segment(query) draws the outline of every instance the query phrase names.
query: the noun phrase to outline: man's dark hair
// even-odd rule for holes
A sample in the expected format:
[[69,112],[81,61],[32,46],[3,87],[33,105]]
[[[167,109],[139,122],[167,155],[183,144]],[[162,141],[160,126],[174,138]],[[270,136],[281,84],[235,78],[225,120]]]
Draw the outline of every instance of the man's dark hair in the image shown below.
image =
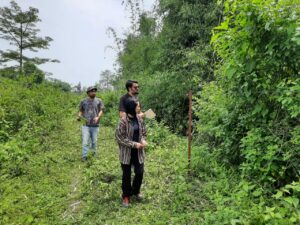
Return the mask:
[[138,84],[138,81],[130,80],[129,79],[126,83],[125,88],[126,86],[126,88],[128,92],[130,87],[131,88],[134,83]]

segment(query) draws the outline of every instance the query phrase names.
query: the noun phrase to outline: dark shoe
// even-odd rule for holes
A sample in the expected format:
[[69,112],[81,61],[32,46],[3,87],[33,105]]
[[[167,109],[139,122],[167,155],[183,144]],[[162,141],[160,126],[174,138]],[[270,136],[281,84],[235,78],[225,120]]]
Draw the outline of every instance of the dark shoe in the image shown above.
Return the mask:
[[83,162],[87,161],[87,157],[85,156],[83,157],[82,158],[82,162]]
[[122,205],[125,207],[129,207],[129,197],[123,197]]
[[142,201],[144,198],[144,196],[140,193],[135,195],[134,195],[137,200],[138,201]]

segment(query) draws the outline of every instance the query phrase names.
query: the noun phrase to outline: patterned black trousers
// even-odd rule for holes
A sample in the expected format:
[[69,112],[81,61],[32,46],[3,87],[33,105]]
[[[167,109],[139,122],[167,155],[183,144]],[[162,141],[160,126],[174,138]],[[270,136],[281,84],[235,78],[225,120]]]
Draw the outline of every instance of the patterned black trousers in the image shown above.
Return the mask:
[[[139,194],[143,178],[144,170],[144,163],[140,164],[138,160],[138,158],[137,149],[131,149],[131,158],[130,165],[122,164],[121,165],[123,173],[122,178],[122,192],[123,192],[122,196],[125,197],[130,197],[130,196]],[[131,183],[131,178],[132,166],[134,169],[134,174],[135,172],[134,178],[132,184]]]

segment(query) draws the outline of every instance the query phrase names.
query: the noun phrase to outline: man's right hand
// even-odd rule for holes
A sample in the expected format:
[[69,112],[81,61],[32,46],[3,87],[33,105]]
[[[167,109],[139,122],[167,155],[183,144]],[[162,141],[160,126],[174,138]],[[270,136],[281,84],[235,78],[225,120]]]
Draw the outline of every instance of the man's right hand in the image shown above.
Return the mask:
[[138,113],[140,114],[136,114],[142,119],[146,118],[145,117],[145,114],[142,112]]
[[141,143],[143,146],[144,147],[145,147],[149,144],[144,140],[142,140]]
[[135,145],[136,149],[141,149],[145,146],[144,145],[140,143],[136,143]]

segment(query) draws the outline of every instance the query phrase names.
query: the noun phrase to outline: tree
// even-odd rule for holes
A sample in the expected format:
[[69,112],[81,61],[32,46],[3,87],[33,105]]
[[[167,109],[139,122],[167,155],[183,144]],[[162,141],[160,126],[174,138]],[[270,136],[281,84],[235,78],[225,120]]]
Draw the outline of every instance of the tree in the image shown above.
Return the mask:
[[114,79],[115,77],[113,73],[109,70],[105,70],[101,72],[100,77],[99,84],[96,86],[98,86],[100,90],[112,90],[113,88]]
[[24,62],[29,62],[36,65],[42,64],[48,62],[60,62],[57,60],[53,60],[46,58],[41,58],[35,57],[31,58],[24,55],[24,51],[28,50],[36,53],[40,49],[48,49],[49,43],[53,40],[49,36],[41,37],[37,35],[40,30],[36,28],[36,24],[41,21],[38,17],[38,12],[39,12],[37,8],[30,7],[28,11],[22,11],[21,7],[14,1],[10,1],[10,7],[4,7],[0,8],[0,38],[9,41],[10,45],[16,46],[17,50],[8,50],[4,51],[0,50],[1,60],[0,58],[0,63],[5,63],[13,61],[19,62],[17,66],[22,73],[23,69]]
[[76,93],[81,93],[82,92],[82,88],[81,83],[80,81],[78,84],[73,87],[73,91]]

